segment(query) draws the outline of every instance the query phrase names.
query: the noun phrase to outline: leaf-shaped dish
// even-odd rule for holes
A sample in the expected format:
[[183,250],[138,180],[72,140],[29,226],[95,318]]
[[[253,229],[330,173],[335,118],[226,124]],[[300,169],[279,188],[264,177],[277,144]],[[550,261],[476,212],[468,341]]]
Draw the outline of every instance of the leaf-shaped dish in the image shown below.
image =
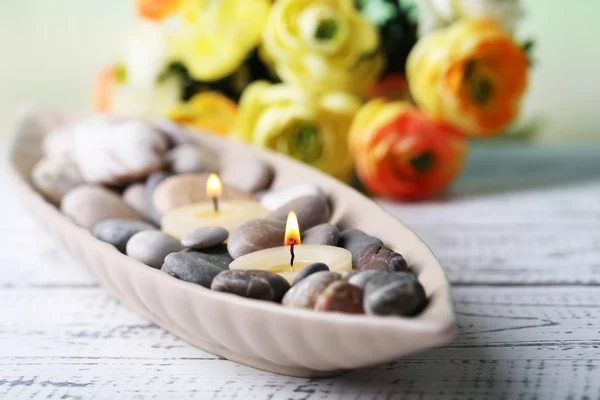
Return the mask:
[[209,352],[246,365],[280,374],[304,377],[329,376],[351,369],[386,362],[417,351],[449,342],[456,334],[455,319],[451,301],[449,284],[438,262],[430,250],[413,232],[369,199],[342,183],[313,169],[278,154],[236,142],[208,135],[198,135],[197,140],[218,152],[226,159],[251,155],[270,163],[277,171],[273,187],[278,188],[301,182],[312,182],[322,186],[332,202],[334,213],[331,222],[341,227],[355,227],[381,238],[388,246],[401,253],[416,272],[429,297],[429,305],[419,316],[411,318],[387,317],[325,313],[285,308],[280,305],[213,291],[174,278],[122,254],[113,247],[94,238],[87,230],[77,226],[35,191],[29,183],[30,170],[41,155],[41,139],[45,133],[70,117],[60,113],[34,110],[21,119],[11,142],[9,169],[16,190],[22,201],[38,218],[52,235],[115,297],[132,310],[188,342]]

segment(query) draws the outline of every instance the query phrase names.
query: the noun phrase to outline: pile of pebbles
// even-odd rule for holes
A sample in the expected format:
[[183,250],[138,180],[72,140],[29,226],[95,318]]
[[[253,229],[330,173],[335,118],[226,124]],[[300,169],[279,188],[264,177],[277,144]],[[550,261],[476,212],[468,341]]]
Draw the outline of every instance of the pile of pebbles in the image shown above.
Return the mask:
[[[381,240],[357,229],[340,230],[330,223],[331,210],[322,189],[313,184],[304,183],[277,190],[269,190],[275,172],[270,166],[257,159],[240,159],[234,164],[220,165],[218,157],[196,143],[176,126],[168,123],[155,124],[134,120],[94,117],[61,127],[45,136],[43,144],[43,156],[32,170],[31,179],[33,186],[77,224],[90,230],[97,239],[112,245],[119,251],[173,277],[208,288],[249,298],[280,303],[285,307],[358,314],[413,316],[421,312],[427,304],[425,291],[403,256],[386,247]],[[302,231],[302,243],[337,246],[347,249],[352,255],[353,270],[333,273],[323,262],[306,266],[291,285],[277,273],[255,270],[229,270],[229,264],[238,257],[257,251],[282,245],[288,211],[295,211]],[[161,231],[160,222],[164,214],[179,207],[209,200],[205,192],[206,181],[210,172],[217,172],[223,182],[223,200],[257,199],[270,212],[264,218],[247,221],[230,232],[219,226],[200,227],[180,240]]]

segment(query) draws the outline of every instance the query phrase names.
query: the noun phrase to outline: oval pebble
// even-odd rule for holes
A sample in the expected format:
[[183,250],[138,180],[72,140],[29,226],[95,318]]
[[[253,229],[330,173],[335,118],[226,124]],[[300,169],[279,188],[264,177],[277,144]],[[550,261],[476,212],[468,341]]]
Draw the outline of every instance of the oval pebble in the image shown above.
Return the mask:
[[249,298],[276,302],[280,302],[284,295],[290,288],[289,283],[282,277],[278,274],[262,270],[226,270],[217,275],[214,279],[211,285],[212,290],[230,293]]
[[188,282],[194,283],[209,288],[215,276],[225,270],[222,266],[222,263],[215,263],[213,259],[202,253],[196,252],[181,251],[167,255],[164,260],[161,270],[178,279]]
[[122,197],[126,204],[127,204],[135,210],[141,215],[148,215],[148,205],[147,198],[145,194],[145,185],[141,183],[136,183],[128,186],[124,191]]
[[408,270],[407,263],[402,255],[378,243],[374,243],[367,246],[360,252],[356,262],[355,268],[358,270],[373,270],[389,272],[404,271]]
[[59,205],[62,199],[70,190],[83,183],[83,181],[76,166],[66,157],[54,157],[52,158],[42,157],[35,165],[31,173],[31,178],[33,186],[55,205]]
[[215,156],[207,150],[195,144],[183,144],[171,149],[167,154],[167,158],[171,171],[176,174],[185,174],[216,170],[219,165]]
[[147,212],[146,215],[149,220],[157,225],[160,225],[161,221],[162,214],[157,211],[154,205],[153,200],[153,196],[154,192],[159,185],[171,175],[164,171],[157,171],[150,175],[147,179],[145,185],[145,192],[147,208]]
[[153,268],[160,269],[163,264],[165,258],[168,254],[179,251],[183,249],[178,239],[157,230],[150,231],[142,231],[132,236],[128,242],[126,248],[126,254],[131,257]]
[[156,228],[149,223],[142,221],[115,219],[102,221],[92,227],[91,232],[97,239],[115,246],[120,252],[125,253],[127,243],[132,236],[139,232],[149,230],[155,230]]
[[291,201],[268,214],[265,218],[286,221],[289,212],[294,211],[297,216],[300,229],[304,231],[315,226],[328,222],[331,215],[329,206],[325,198],[318,196],[306,196]]
[[68,192],[61,201],[61,211],[66,215],[73,219],[75,223],[89,229],[99,222],[109,219],[122,219],[143,220],[143,217],[139,215],[136,211],[125,203],[119,195],[103,187],[92,185],[81,185]]
[[227,244],[229,253],[234,259],[246,254],[265,249],[275,247],[282,246],[285,234],[285,222],[279,220],[257,219],[243,223],[233,230],[230,235]]
[[269,210],[274,210],[295,199],[306,196],[316,196],[325,197],[319,186],[311,183],[303,183],[276,190],[268,191],[259,199],[262,206]]
[[283,305],[288,307],[297,308],[304,308],[313,309],[317,299],[323,290],[333,282],[342,279],[339,273],[324,271],[320,271],[310,275],[294,286],[287,292],[283,299]]
[[340,233],[339,229],[335,226],[327,223],[323,224],[320,224],[308,229],[302,233],[302,244],[316,244],[325,245],[336,246],[338,242]]
[[229,234],[227,230],[221,227],[213,226],[205,226],[197,229],[187,234],[181,240],[181,244],[185,247],[195,249],[201,249],[213,247],[223,243],[228,238]]
[[323,263],[314,263],[306,266],[297,274],[292,284],[292,286],[297,284],[308,276],[317,272],[324,271],[329,271],[329,267]]
[[315,303],[314,311],[337,312],[359,314],[364,313],[363,308],[363,290],[356,286],[350,284],[344,281],[335,281],[328,286],[318,297]]
[[222,182],[245,192],[254,193],[269,187],[274,177],[274,171],[268,164],[256,159],[248,159],[244,160],[239,160],[234,163],[228,163],[223,166],[219,173]]
[[360,252],[367,246],[374,243],[378,244],[383,245],[383,242],[379,239],[369,235],[362,231],[357,229],[346,229],[340,233],[339,241],[337,245],[346,249],[351,252],[352,256],[352,261],[353,267],[355,266],[359,256]]
[[387,275],[387,273],[385,272],[374,270],[367,270],[363,271],[359,271],[354,275],[349,278],[348,281],[351,284],[364,289],[366,284],[371,278],[382,275]]
[[413,316],[421,312],[427,303],[425,291],[415,275],[409,272],[395,272],[373,277],[366,282],[363,304],[366,314],[381,315]]

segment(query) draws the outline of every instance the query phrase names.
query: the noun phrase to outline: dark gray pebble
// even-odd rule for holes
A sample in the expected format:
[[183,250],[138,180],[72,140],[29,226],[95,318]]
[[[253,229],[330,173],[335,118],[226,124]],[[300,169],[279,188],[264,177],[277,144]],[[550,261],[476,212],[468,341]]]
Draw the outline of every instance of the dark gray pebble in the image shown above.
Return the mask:
[[258,270],[228,270],[222,272],[215,277],[211,285],[212,290],[230,293],[249,298],[276,302],[280,302],[286,292],[290,289],[290,285],[284,278],[277,274],[268,271]]
[[320,224],[309,229],[302,233],[302,244],[311,244],[326,245],[335,246],[338,244],[340,233],[339,229],[335,226],[327,223],[324,224]]
[[372,270],[368,270],[364,271],[360,271],[356,274],[349,278],[348,281],[350,284],[354,285],[363,289],[365,288],[366,284],[371,278],[382,275],[386,275],[389,273],[380,271]]
[[228,237],[228,231],[222,227],[210,226],[206,226],[194,230],[183,237],[180,243],[185,247],[195,249],[203,249],[213,247],[222,244]]
[[268,214],[265,218],[277,220],[286,221],[289,212],[294,211],[297,216],[299,225],[301,232],[318,225],[328,222],[331,215],[329,206],[327,203],[326,199],[320,196],[304,196],[291,201]]
[[127,243],[132,236],[139,232],[147,230],[154,230],[156,229],[152,224],[142,221],[119,219],[109,219],[98,223],[92,227],[91,232],[97,239],[115,246],[120,252],[125,253]]
[[408,268],[407,264],[403,256],[382,245],[377,243],[373,243],[362,249],[356,262],[356,270],[374,270],[388,272],[406,271]]
[[383,245],[383,242],[379,239],[369,235],[362,231],[357,229],[347,229],[340,233],[339,241],[337,245],[346,249],[351,252],[352,256],[352,261],[353,267],[355,266],[359,256],[360,252],[367,246],[375,243],[376,244]]
[[202,253],[196,252],[183,251],[169,254],[165,259],[161,270],[181,280],[198,284],[209,289],[215,276],[224,271],[225,269],[221,267],[222,263],[218,265],[214,263],[214,259]]
[[363,308],[367,314],[382,315],[413,316],[421,312],[427,303],[426,295],[424,289],[415,275],[409,272],[396,272],[374,277],[368,280],[365,287]]
[[265,249],[275,247],[282,246],[284,241],[286,223],[279,220],[258,219],[245,222],[238,226],[231,233],[227,245],[230,254],[233,258],[237,258],[243,255]]
[[315,263],[308,265],[301,270],[296,276],[292,284],[292,286],[294,286],[305,278],[314,273],[321,271],[329,271],[329,267],[326,264],[322,263]]

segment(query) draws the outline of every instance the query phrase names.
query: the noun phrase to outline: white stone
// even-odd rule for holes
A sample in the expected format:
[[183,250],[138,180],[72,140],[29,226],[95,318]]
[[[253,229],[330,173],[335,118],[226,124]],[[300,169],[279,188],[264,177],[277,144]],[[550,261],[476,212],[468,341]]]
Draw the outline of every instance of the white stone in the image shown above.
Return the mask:
[[316,196],[320,196],[325,197],[320,187],[314,184],[308,183],[303,183],[281,189],[268,192],[263,195],[259,201],[261,205],[269,210],[274,210],[287,203],[300,197],[313,195]]
[[169,151],[167,155],[168,162],[173,173],[178,174],[195,173],[209,171],[215,171],[218,165],[217,158],[207,150],[195,144],[184,144],[176,147]]
[[62,198],[72,189],[82,183],[82,179],[77,168],[70,159],[63,157],[44,157],[37,162],[32,171],[31,177],[34,187],[40,192],[45,195],[47,199],[57,205],[61,202]]

